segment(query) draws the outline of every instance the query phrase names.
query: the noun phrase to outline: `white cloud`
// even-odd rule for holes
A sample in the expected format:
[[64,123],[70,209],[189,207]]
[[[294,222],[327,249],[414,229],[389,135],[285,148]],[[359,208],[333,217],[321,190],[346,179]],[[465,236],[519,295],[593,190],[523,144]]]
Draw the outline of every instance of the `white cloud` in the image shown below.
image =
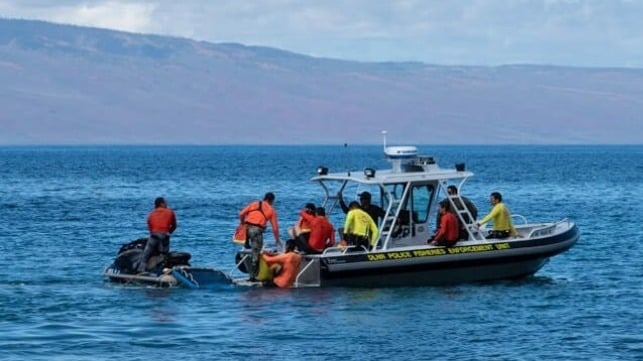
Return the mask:
[[28,6],[21,2],[21,7],[16,4],[0,8],[3,14],[14,17],[30,18],[83,26],[90,26],[136,32],[143,32],[149,29],[156,6],[152,3],[121,1],[92,1],[78,2],[30,1]]
[[643,29],[639,24],[639,14],[643,13],[643,1],[612,0],[608,1],[586,0],[461,0],[455,1],[431,0],[322,0],[93,0],[3,0],[0,4],[0,16],[41,19],[59,22],[186,37],[214,42],[238,42],[251,45],[265,45],[313,55],[361,60],[417,60],[434,63],[457,64],[548,63],[566,65],[643,65]]
[[152,21],[152,16],[156,8],[154,4],[136,3],[127,3],[111,1],[94,4],[86,3],[76,7],[62,8],[52,14],[51,19],[57,22],[68,23],[79,25],[102,27],[135,32],[142,32],[147,31]]

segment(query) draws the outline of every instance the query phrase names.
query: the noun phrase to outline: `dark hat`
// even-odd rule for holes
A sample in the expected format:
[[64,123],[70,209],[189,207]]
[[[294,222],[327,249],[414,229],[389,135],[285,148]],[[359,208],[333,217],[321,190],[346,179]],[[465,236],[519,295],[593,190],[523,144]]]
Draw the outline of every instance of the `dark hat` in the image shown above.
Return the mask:
[[304,208],[307,210],[313,211],[314,212],[316,207],[315,206],[313,203],[306,203]]
[[371,198],[371,194],[369,192],[365,191],[359,194],[359,196],[360,199],[366,199],[370,200]]
[[274,193],[271,192],[267,192],[264,197],[264,200],[273,201],[275,200],[275,196]]

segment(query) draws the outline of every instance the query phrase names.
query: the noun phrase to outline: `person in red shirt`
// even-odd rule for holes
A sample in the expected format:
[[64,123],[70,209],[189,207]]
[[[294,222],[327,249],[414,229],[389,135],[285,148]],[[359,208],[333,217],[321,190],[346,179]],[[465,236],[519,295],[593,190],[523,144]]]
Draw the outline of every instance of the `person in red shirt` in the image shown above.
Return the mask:
[[246,242],[244,247],[251,250],[251,262],[245,265],[252,280],[256,279],[259,269],[259,259],[263,246],[263,234],[269,220],[277,245],[281,246],[278,223],[277,214],[273,207],[275,196],[272,192],[267,192],[262,201],[256,201],[252,202],[242,209],[239,214],[240,223],[246,225]]
[[459,223],[455,215],[449,211],[450,206],[447,200],[440,202],[439,206],[440,218],[440,226],[437,233],[428,241],[431,245],[446,246],[452,246],[458,241],[459,235]]
[[333,226],[326,217],[324,207],[317,207],[314,215],[304,211],[301,212],[301,217],[310,225],[311,231],[307,242],[304,246],[299,241],[297,245],[299,249],[307,253],[322,253],[325,248],[334,246],[335,242],[335,237],[334,235],[335,231]]
[[262,255],[263,258],[275,274],[272,280],[263,284],[266,286],[275,286],[281,288],[287,288],[292,286],[299,272],[301,261],[301,257],[298,253],[294,251],[295,247],[294,243],[291,241],[287,241],[286,246],[285,253],[275,255],[265,252]]
[[163,255],[169,253],[170,236],[176,228],[177,224],[175,212],[168,207],[164,197],[157,197],[154,202],[155,208],[148,216],[147,221],[150,235],[141,256],[138,266],[138,272],[145,272],[147,269],[147,264],[151,256],[158,254]]
[[[296,240],[296,245],[300,244],[307,244],[311,233],[311,229],[310,218],[305,218],[301,215],[294,226],[288,229],[288,233],[291,239]],[[307,203],[301,212],[314,217],[315,214],[315,205],[312,203]]]

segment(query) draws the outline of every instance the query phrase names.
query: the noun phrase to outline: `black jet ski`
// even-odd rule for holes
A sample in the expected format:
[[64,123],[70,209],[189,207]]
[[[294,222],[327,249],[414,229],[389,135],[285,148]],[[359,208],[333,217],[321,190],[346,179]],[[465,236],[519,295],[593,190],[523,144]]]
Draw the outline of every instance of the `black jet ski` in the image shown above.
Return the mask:
[[113,262],[106,267],[103,273],[109,281],[121,283],[144,284],[165,287],[181,286],[191,288],[198,288],[214,280],[220,282],[222,277],[227,279],[227,276],[220,271],[214,269],[191,266],[189,262],[192,254],[185,252],[169,252],[165,254],[153,254],[148,261],[147,268],[144,272],[138,272],[137,268],[148,238],[144,237],[124,244],[120,248]]

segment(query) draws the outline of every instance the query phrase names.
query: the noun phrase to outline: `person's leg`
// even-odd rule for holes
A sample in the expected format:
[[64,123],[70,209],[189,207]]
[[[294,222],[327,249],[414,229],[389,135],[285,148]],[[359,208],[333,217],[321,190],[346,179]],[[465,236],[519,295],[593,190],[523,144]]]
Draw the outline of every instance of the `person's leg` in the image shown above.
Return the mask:
[[489,239],[502,239],[507,238],[510,236],[510,232],[508,231],[496,231],[492,230],[492,232],[491,230],[486,238]]
[[251,252],[251,269],[248,270],[251,279],[256,278],[259,270],[259,259],[263,246],[263,231],[261,228],[253,226],[248,226],[248,239],[250,244]]
[[170,235],[166,233],[162,233],[158,235],[159,241],[158,247],[157,249],[159,254],[161,254],[165,255],[169,253],[170,247]]
[[298,236],[293,240],[297,249],[302,252],[307,253],[317,253],[312,249],[308,243],[309,235],[310,237],[310,232],[305,232],[307,233],[303,233]]
[[158,238],[153,235],[151,235],[148,240],[142,253],[141,254],[137,270],[139,272],[145,272],[147,267],[147,263],[150,257],[158,248],[160,241]]

